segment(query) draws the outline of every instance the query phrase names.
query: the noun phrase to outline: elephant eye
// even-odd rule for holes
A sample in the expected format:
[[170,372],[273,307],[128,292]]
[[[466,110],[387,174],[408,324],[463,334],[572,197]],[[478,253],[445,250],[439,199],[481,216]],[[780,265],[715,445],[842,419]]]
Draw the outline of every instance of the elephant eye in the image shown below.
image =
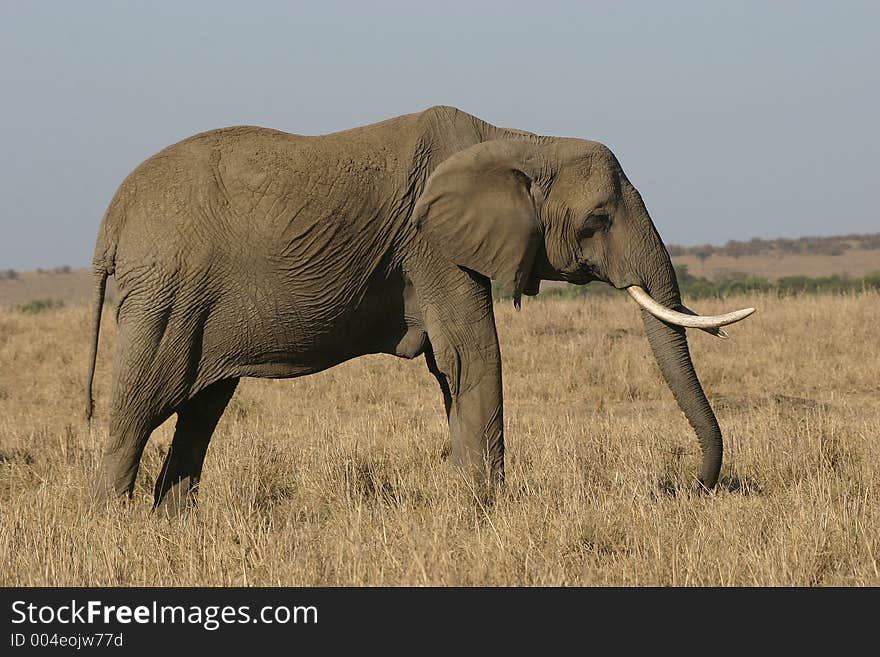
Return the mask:
[[611,221],[610,215],[603,209],[598,209],[590,213],[579,232],[582,237],[589,237],[597,232],[606,230],[610,227]]

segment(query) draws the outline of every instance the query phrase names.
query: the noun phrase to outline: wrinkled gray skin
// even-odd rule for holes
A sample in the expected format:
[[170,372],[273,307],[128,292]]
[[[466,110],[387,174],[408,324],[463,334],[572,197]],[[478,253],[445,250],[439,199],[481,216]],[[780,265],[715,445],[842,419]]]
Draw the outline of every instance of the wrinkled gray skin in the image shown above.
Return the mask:
[[[102,222],[94,255],[95,293],[87,414],[91,416],[91,384],[106,276],[115,275],[118,285],[118,342],[109,417],[110,439],[104,454],[97,489],[111,495],[131,495],[143,449],[153,429],[177,412],[176,433],[155,487],[155,503],[173,512],[193,501],[209,440],[241,377],[289,378],[317,372],[366,353],[386,353],[410,359],[423,355],[443,394],[454,462],[485,483],[503,481],[504,458],[501,364],[490,287],[493,278],[519,296],[537,294],[541,280],[606,281],[618,288],[639,284],[666,307],[675,308],[682,302],[671,261],[640,196],[609,149],[597,142],[544,136],[498,128],[454,108],[438,107],[371,125],[315,138],[255,127],[234,127],[200,134],[165,149],[139,166],[120,186]],[[641,311],[649,341],[665,379],[699,439],[704,457],[698,481],[707,489],[716,484],[722,457],[722,434],[694,371],[684,331]]]

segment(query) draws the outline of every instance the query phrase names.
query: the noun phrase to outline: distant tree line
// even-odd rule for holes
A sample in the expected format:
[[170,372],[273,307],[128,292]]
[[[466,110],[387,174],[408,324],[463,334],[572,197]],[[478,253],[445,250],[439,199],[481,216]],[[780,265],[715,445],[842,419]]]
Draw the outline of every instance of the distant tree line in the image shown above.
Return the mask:
[[671,245],[667,247],[671,257],[693,255],[703,260],[713,255],[719,255],[735,257],[773,253],[778,254],[823,255],[840,255],[852,248],[857,248],[873,250],[880,249],[880,233],[872,234],[853,234],[829,237],[803,237],[794,239],[782,238],[767,240],[759,238],[753,238],[747,241],[730,240],[721,246],[707,244],[689,247]]
[[[880,289],[880,271],[871,273],[863,277],[854,277],[834,275],[826,277],[788,276],[774,281],[761,277],[739,272],[727,273],[716,280],[711,280],[691,274],[686,265],[676,265],[675,270],[682,296],[687,299],[715,298],[760,293],[788,296],[804,294],[851,294]],[[554,286],[543,286],[541,297],[556,297],[571,298],[585,296],[612,296],[621,292],[605,284],[594,283],[581,286],[571,284]],[[496,300],[509,299],[510,295],[493,283],[493,295]]]
[[[64,265],[50,269],[38,268],[34,271],[39,274],[69,274],[72,270],[71,266],[65,265]],[[0,270],[0,280],[15,280],[19,278],[19,273],[13,269],[7,269],[5,270]]]
[[727,296],[754,293],[771,293],[781,296],[787,296],[801,294],[837,294],[856,293],[869,290],[880,290],[880,271],[871,273],[861,277],[854,277],[835,275],[824,277],[792,276],[782,277],[774,281],[754,275],[737,272],[731,272],[712,280],[690,274],[686,265],[677,265],[675,269],[682,295],[689,298],[722,298]]

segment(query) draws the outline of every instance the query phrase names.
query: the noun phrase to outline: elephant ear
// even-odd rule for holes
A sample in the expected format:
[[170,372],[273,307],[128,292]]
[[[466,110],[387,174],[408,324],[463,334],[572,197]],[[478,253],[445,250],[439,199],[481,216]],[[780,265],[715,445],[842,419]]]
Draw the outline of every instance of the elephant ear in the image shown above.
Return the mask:
[[424,191],[415,204],[412,219],[416,227],[433,247],[458,265],[472,270],[497,281],[506,289],[513,292],[515,305],[519,307],[520,297],[529,280],[542,236],[538,215],[543,196],[535,182],[536,172],[540,171],[535,145],[526,141],[500,140],[480,143],[450,157],[439,165],[427,180]]

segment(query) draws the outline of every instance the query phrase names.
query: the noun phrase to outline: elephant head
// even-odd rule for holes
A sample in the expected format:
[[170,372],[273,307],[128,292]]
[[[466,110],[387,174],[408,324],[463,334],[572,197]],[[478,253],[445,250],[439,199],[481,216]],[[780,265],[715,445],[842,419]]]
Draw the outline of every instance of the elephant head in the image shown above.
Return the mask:
[[697,327],[725,338],[721,326],[748,317],[753,308],[714,317],[702,317],[683,306],[672,262],[637,189],[630,183],[612,152],[602,144],[583,140],[541,137],[527,133],[499,130],[497,138],[476,144],[444,160],[429,177],[412,215],[416,226],[432,245],[460,266],[494,279],[511,290],[518,308],[521,295],[537,295],[541,280],[560,280],[581,284],[599,280],[625,291],[640,305],[648,339],[664,378],[699,439],[703,455],[699,481],[702,487],[711,488],[716,484],[722,460],[722,434],[692,364],[684,327]]

